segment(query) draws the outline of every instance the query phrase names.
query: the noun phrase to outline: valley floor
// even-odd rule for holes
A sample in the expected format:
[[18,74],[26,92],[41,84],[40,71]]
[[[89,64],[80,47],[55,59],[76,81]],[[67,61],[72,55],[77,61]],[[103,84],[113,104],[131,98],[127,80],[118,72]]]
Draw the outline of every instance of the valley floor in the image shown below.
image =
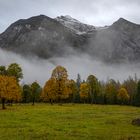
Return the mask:
[[5,110],[0,110],[0,140],[59,140],[140,140],[140,126],[133,126],[131,123],[132,120],[136,118],[140,118],[140,108],[128,106],[106,105],[99,105],[77,104],[63,104],[62,106],[58,105],[42,104],[36,104],[34,107],[30,104],[25,105],[22,104],[18,105],[14,105],[11,107],[9,107]]

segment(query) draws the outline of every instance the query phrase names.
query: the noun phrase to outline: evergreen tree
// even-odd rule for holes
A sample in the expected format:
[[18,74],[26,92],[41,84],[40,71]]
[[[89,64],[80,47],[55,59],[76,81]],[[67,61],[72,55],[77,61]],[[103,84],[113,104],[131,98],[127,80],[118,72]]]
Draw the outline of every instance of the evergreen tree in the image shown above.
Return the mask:
[[137,92],[134,98],[134,105],[136,106],[140,106],[140,81],[139,79],[137,86]]
[[30,85],[25,84],[23,87],[22,94],[22,102],[25,103],[29,103],[31,100],[31,89]]
[[93,75],[89,75],[87,79],[87,82],[89,86],[90,92],[89,96],[90,95],[91,104],[96,103],[97,103],[97,98],[99,95],[100,89],[98,79]]
[[79,89],[82,82],[80,74],[79,75],[78,73],[76,82],[78,87]]

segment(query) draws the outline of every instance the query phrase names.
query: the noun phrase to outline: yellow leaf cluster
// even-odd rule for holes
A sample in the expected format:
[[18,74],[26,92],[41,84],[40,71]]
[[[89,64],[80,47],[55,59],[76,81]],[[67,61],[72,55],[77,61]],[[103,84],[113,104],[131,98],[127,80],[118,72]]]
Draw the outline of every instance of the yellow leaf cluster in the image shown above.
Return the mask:
[[56,80],[52,78],[48,80],[45,85],[42,93],[42,97],[43,97],[45,101],[46,99],[46,101],[51,99],[52,100],[56,100],[57,98],[57,87],[58,89],[56,82]]
[[118,93],[117,95],[118,101],[119,99],[122,103],[129,100],[130,96],[129,97],[128,93],[126,89],[122,87],[123,88],[120,88]]
[[53,78],[57,80],[63,80],[61,79],[66,80],[68,77],[67,70],[63,67],[62,66],[58,66],[53,70],[51,78]]
[[87,99],[89,96],[89,85],[86,83],[82,83],[80,86],[80,98],[83,99]]
[[14,100],[19,101],[21,97],[21,89],[18,83],[17,82],[16,78],[15,77],[11,77],[2,75],[0,75],[0,96],[1,100],[3,98],[7,100]]
[[47,101],[50,100],[50,99],[55,101],[56,100],[59,98],[60,99],[67,99],[69,95],[68,92],[69,94],[69,90],[67,86],[67,81],[65,80],[57,80],[53,78],[50,78],[46,83],[43,89],[42,97]]

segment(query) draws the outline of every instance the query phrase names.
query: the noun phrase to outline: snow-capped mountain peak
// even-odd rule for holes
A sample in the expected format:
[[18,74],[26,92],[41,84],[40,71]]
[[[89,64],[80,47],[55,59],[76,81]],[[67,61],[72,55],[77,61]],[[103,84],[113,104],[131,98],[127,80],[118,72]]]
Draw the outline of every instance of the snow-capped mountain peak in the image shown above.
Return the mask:
[[70,29],[76,33],[79,34],[83,34],[91,32],[96,29],[95,28],[94,26],[85,24],[75,19],[68,15],[65,16],[60,16],[56,18],[55,19],[66,27]]
[[78,21],[78,20],[73,18],[69,15],[65,15],[67,16],[59,16],[56,18],[62,21],[68,21],[71,22],[69,21],[74,22],[78,23],[76,22],[80,23],[80,21]]

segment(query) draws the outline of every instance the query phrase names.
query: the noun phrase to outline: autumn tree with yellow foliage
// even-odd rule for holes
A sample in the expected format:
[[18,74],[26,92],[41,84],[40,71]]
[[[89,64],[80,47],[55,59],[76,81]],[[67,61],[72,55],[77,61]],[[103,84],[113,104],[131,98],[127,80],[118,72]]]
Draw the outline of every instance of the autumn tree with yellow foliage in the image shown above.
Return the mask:
[[42,97],[43,101],[50,101],[51,104],[53,104],[53,102],[57,100],[58,96],[57,92],[58,88],[56,81],[54,78],[50,78],[46,83],[43,89],[41,97]]
[[126,89],[122,87],[122,88],[119,89],[117,96],[117,98],[120,104],[121,103],[122,104],[127,103],[130,98],[130,95],[129,97],[128,93]]
[[107,104],[115,104],[117,101],[117,95],[118,89],[118,85],[115,80],[111,79],[106,83],[105,88],[105,95]]
[[90,88],[88,84],[86,83],[82,83],[80,86],[80,97],[81,99],[84,103],[88,100],[89,96]]
[[69,80],[68,81],[68,76],[67,71],[64,67],[60,66],[58,66],[53,70],[51,78],[53,79],[53,77],[56,81],[57,92],[58,100],[59,101],[65,99],[67,99],[69,96],[68,89],[67,85]]
[[5,109],[5,103],[7,100],[18,101],[20,100],[21,96],[21,89],[15,77],[11,77],[3,75],[0,75],[0,97],[2,104],[2,109]]
[[42,96],[43,97],[45,98],[43,99],[49,100],[52,104],[52,100],[53,102],[54,100],[60,102],[60,100],[64,100],[68,98],[69,96],[69,92],[68,83],[69,83],[67,71],[64,67],[60,66],[57,66],[53,71],[51,77],[46,83],[43,89]]
[[78,87],[75,81],[73,80],[69,80],[67,83],[67,88],[69,89],[67,89],[69,96],[69,100],[70,102],[74,102],[76,97],[78,93]]

